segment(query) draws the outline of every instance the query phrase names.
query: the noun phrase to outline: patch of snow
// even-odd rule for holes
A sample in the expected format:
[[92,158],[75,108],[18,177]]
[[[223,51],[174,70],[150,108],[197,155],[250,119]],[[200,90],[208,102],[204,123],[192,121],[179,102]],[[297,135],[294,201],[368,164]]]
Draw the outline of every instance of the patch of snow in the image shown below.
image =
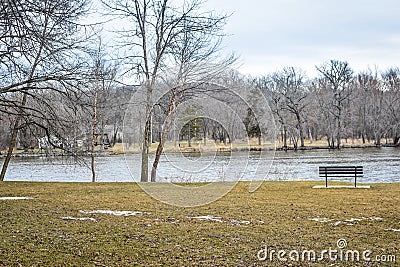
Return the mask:
[[316,217],[318,218],[309,218],[310,222],[311,221],[321,222],[324,223],[332,221],[332,219],[326,218],[320,218]]
[[122,211],[104,210],[95,210],[91,211],[83,210],[79,210],[80,213],[87,214],[105,214],[119,216],[135,216],[144,214],[143,212],[133,211]]
[[250,223],[250,221],[240,221],[233,219],[230,221],[230,224],[235,225],[249,225]]
[[226,222],[221,219],[221,217],[214,216],[210,215],[205,215],[207,216],[201,216],[189,217],[189,216],[186,218],[192,219],[205,220],[219,222],[221,223]]
[[84,218],[86,217],[82,218],[78,218],[69,216],[67,217],[61,217],[62,220],[70,220],[85,221],[89,220],[92,221],[96,221],[96,219],[92,218],[86,218],[88,217]]
[[340,220],[333,222],[332,221],[334,220],[327,218],[320,218],[316,217],[318,218],[309,218],[309,220],[319,222],[325,223],[332,222],[331,224],[335,226],[337,226],[341,224],[346,224],[344,225],[352,226],[358,223],[366,220],[377,221],[383,221],[383,218],[377,217],[366,218],[364,217],[358,218],[354,218],[346,219],[342,221]]
[[0,200],[25,200],[34,199],[33,197],[0,197]]
[[[331,224],[334,226],[337,226],[341,224],[349,226],[351,226],[356,225],[354,224],[359,221],[356,220],[347,220],[343,221],[337,221]],[[354,221],[355,223],[353,223]]]
[[[240,220],[232,219],[228,221],[227,220],[223,220],[222,217],[210,215],[205,215],[207,216],[198,216],[190,217],[192,216],[187,216],[188,219],[195,219],[205,221],[212,221],[222,223],[227,223],[231,225],[250,225],[251,223],[250,221],[244,220]],[[265,222],[261,221],[259,221],[263,223]]]
[[377,217],[372,217],[368,219],[371,219],[369,220],[376,221],[383,221],[383,218]]
[[360,222],[366,219],[367,218],[361,217],[363,218],[353,218],[345,220],[345,222],[353,223],[354,222]]
[[400,229],[385,229],[385,231],[389,231],[400,232]]

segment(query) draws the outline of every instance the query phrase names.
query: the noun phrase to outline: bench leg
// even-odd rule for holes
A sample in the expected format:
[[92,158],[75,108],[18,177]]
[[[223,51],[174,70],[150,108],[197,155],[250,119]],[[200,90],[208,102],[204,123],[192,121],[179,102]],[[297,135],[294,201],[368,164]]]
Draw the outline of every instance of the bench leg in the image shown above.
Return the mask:
[[357,174],[355,174],[355,187],[357,187]]
[[326,189],[328,186],[328,180],[327,173],[325,173],[326,185]]

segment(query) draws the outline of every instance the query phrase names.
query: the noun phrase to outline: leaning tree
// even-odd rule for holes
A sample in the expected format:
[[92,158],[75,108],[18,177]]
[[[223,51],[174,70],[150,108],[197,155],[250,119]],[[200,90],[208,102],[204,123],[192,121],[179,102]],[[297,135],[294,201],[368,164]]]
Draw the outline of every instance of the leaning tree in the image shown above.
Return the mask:
[[3,0],[0,4],[0,111],[2,116],[9,116],[12,121],[8,146],[8,152],[4,162],[0,176],[0,180],[3,180],[21,129],[32,128],[38,128],[48,136],[57,135],[56,130],[64,126],[69,116],[65,114],[58,115],[57,108],[51,102],[56,94],[63,97],[74,97],[74,93],[79,87],[79,77],[85,65],[85,60],[83,50],[88,39],[88,36],[79,22],[82,17],[88,12],[88,0],[47,0],[37,1],[23,0],[19,1]]

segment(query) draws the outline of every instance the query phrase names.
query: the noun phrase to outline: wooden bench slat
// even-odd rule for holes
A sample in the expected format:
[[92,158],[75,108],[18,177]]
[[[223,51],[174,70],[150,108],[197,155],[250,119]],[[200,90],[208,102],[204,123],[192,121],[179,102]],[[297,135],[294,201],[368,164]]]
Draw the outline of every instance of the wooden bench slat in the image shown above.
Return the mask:
[[358,174],[362,175],[364,173],[362,172],[353,172],[349,173],[349,172],[342,171],[340,172],[320,172],[319,175],[326,175],[324,174],[333,175],[349,174],[352,174],[354,177],[354,173],[355,174],[359,175]]
[[321,174],[318,176],[323,177],[321,176],[325,177],[326,175],[330,177],[330,176],[335,177],[346,176],[351,177],[349,176],[353,177],[356,176],[361,177],[364,175],[362,174],[357,174],[351,173],[353,174]]
[[339,169],[334,169],[330,170],[322,169],[318,171],[323,172],[335,172],[339,171],[346,172],[363,172],[363,170],[359,170],[351,169],[353,170]]
[[320,170],[332,171],[336,170],[351,171],[358,170],[356,171],[361,171],[364,169],[359,167],[343,168],[344,167],[339,168],[325,167],[320,167]]
[[334,169],[354,169],[356,168],[361,169],[364,167],[362,166],[321,166],[318,168]]

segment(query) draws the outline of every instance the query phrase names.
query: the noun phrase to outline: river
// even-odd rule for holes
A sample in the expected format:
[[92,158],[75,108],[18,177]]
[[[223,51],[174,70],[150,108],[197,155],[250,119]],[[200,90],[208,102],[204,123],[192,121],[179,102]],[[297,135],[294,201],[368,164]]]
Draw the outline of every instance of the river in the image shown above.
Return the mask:
[[[400,182],[400,148],[383,147],[383,148],[346,149],[338,150],[320,150],[267,152],[262,155],[256,152],[246,153],[242,152],[223,154],[188,155],[174,154],[168,154],[162,157],[158,171],[158,182],[202,182],[248,180],[257,179],[291,181],[319,180],[317,171],[319,166],[332,164],[364,166],[364,177],[358,181],[362,183]],[[72,158],[37,157],[29,158],[17,157],[12,159],[4,181],[60,182],[91,182],[91,172],[89,168],[81,164],[76,164]],[[140,165],[140,155],[131,155],[123,156],[106,156],[96,158],[97,182],[133,182],[138,181]]]

